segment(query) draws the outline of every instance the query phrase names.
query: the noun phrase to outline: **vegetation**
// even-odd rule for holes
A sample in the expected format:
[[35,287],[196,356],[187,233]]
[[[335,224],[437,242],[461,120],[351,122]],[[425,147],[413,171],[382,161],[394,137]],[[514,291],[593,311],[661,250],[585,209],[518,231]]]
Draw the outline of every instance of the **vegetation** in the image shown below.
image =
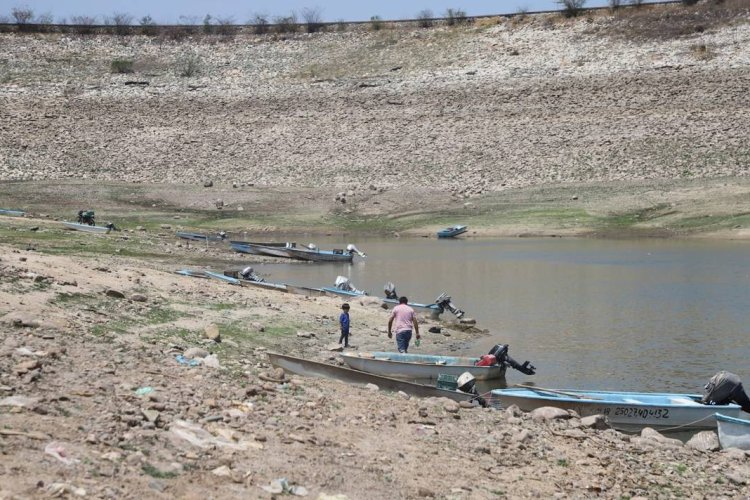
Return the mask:
[[255,34],[266,34],[269,30],[269,21],[267,16],[262,14],[256,14],[249,23],[253,26],[253,30]]
[[116,59],[111,62],[110,68],[112,73],[117,74],[124,74],[133,73],[133,60]]
[[434,24],[434,16],[432,10],[426,9],[419,12],[417,16],[417,26],[421,28],[431,28]]
[[298,29],[298,23],[297,16],[295,12],[291,12],[289,16],[282,16],[274,18],[274,23],[276,26],[276,31],[281,34],[288,33],[295,33]]
[[322,30],[324,26],[323,21],[321,8],[315,8],[304,8],[302,11],[302,17],[305,23],[305,28],[307,33],[315,33]]
[[379,16],[375,15],[370,18],[370,27],[372,31],[377,31],[381,30],[384,26],[382,18]]
[[446,20],[446,24],[449,26],[464,24],[467,22],[467,18],[465,10],[449,8],[445,12],[444,16]]
[[194,53],[185,53],[177,62],[178,75],[182,77],[193,77],[200,73],[200,58]]
[[587,0],[557,0],[557,2],[561,7],[563,15],[568,18],[577,17],[581,12]]

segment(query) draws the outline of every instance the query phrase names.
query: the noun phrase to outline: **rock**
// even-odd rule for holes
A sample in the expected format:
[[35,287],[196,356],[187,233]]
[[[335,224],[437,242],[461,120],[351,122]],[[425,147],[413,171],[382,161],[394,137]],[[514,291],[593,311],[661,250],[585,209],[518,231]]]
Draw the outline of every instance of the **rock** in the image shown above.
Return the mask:
[[521,429],[515,433],[510,437],[511,441],[515,443],[522,443],[526,441],[532,437],[531,432],[527,429]]
[[553,420],[564,419],[570,419],[571,417],[569,412],[560,408],[554,407],[541,407],[532,411],[531,414],[532,418],[537,421]]
[[218,358],[215,354],[211,354],[203,358],[203,365],[210,368],[219,369],[221,368]]
[[136,231],[146,231],[145,227],[143,226],[136,226]]
[[720,450],[720,445],[717,433],[713,431],[703,431],[694,435],[685,445],[686,447],[703,452],[711,452]]
[[469,325],[474,325],[476,324],[476,320],[472,318],[461,318],[459,321],[460,324]]
[[748,484],[748,480],[746,478],[741,472],[737,471],[730,472],[726,472],[725,476],[730,483],[742,486]]
[[379,387],[377,385],[370,383],[369,383],[364,387],[367,389],[371,391],[379,391]]
[[208,187],[213,187],[213,181],[211,180],[206,180],[205,182],[204,180],[203,187],[209,188]]
[[206,326],[203,333],[203,337],[216,342],[221,342],[221,338],[218,325],[212,324],[207,326]]
[[37,328],[41,325],[39,322],[33,319],[26,317],[17,317],[11,319],[12,325],[17,327],[32,328]]
[[314,335],[313,333],[304,331],[298,331],[297,333],[297,337],[300,338],[304,338],[309,339],[313,337]]
[[729,449],[722,450],[721,454],[732,460],[742,461],[746,460],[747,456],[746,452],[737,448],[727,448]]
[[580,419],[581,426],[587,428],[591,428],[601,430],[609,428],[610,426],[606,418],[602,415],[591,415]]
[[161,224],[160,227],[162,229],[171,229],[171,225],[169,224]]
[[339,344],[330,344],[327,348],[328,351],[337,352],[342,352],[344,349],[343,345]]
[[462,408],[467,409],[473,409],[479,407],[478,403],[474,401],[468,401],[464,400],[459,402],[459,406]]
[[125,297],[124,293],[114,289],[109,289],[105,291],[105,295],[112,298],[116,298],[121,299],[125,298]]
[[417,496],[422,497],[429,498],[433,498],[437,495],[433,491],[423,487],[419,487],[417,491]]
[[232,476],[232,472],[230,468],[225,465],[223,465],[216,468],[211,471],[213,475],[220,477],[230,477]]
[[684,445],[679,439],[669,438],[663,435],[657,431],[649,427],[645,427],[641,432],[641,438],[651,441],[670,446],[681,447]]
[[451,400],[447,400],[443,402],[443,408],[446,412],[451,413],[458,413],[460,409],[460,405],[455,401]]
[[29,372],[39,369],[42,365],[41,361],[37,359],[29,360],[20,363],[14,367],[14,372],[18,375],[23,375]]
[[206,358],[210,354],[206,350],[198,347],[194,347],[186,350],[183,354],[184,357],[190,359]]
[[412,397],[410,395],[402,391],[398,391],[397,395],[403,399],[408,400]]
[[147,302],[147,297],[141,294],[133,294],[130,298],[131,301],[136,302]]
[[441,333],[442,330],[441,327],[437,326],[432,326],[434,327],[431,327],[427,330],[431,333]]
[[265,327],[261,324],[256,322],[251,324],[251,326],[258,332],[263,332],[265,331]]
[[221,199],[217,199],[214,203],[216,208],[220,210],[224,207],[224,201]]

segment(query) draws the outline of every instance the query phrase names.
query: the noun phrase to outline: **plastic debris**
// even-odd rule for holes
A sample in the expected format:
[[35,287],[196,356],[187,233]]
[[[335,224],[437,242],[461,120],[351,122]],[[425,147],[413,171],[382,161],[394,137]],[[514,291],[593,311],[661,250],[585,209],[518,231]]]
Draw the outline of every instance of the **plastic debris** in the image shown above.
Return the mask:
[[202,363],[198,360],[194,359],[189,359],[184,356],[180,354],[179,354],[175,356],[175,358],[177,362],[183,365],[191,366],[191,367],[200,365]]
[[273,481],[267,486],[262,486],[261,489],[273,494],[288,493],[297,496],[307,496],[308,492],[306,488],[296,485],[290,485],[286,478],[281,478]]
[[153,392],[154,390],[153,388],[149,386],[145,386],[145,387],[138,388],[134,393],[138,396],[144,396]]
[[67,465],[71,465],[80,462],[79,460],[74,458],[70,457],[66,449],[63,445],[64,444],[54,441],[48,444],[45,448],[45,453],[55,458],[63,463]]

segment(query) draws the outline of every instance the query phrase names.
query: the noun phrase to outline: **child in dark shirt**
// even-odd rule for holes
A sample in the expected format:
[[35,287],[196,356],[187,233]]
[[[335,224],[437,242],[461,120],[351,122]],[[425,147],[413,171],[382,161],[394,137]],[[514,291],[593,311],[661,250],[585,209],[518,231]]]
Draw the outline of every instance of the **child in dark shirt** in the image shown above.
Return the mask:
[[339,341],[339,345],[343,343],[343,347],[349,347],[349,343],[348,341],[350,333],[350,324],[349,311],[350,307],[348,303],[345,303],[341,306],[342,312],[339,319],[341,334]]

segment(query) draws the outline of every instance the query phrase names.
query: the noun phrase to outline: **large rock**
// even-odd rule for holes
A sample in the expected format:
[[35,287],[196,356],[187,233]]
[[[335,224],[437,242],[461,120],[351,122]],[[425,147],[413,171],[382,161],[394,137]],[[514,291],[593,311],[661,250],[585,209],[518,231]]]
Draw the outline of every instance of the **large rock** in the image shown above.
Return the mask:
[[711,452],[720,450],[720,445],[717,433],[713,431],[703,431],[694,435],[685,445],[686,447],[703,452]]
[[565,419],[571,419],[571,416],[569,412],[560,408],[547,406],[549,407],[541,407],[534,410],[531,413],[532,418],[537,421],[543,421]]
[[116,298],[121,299],[125,298],[125,297],[124,293],[118,290],[113,289],[110,289],[106,290],[105,295],[112,298]]
[[654,429],[649,427],[645,427],[641,432],[640,437],[645,440],[663,445],[666,445],[666,447],[682,447],[683,443],[679,439],[669,438],[663,435]]

